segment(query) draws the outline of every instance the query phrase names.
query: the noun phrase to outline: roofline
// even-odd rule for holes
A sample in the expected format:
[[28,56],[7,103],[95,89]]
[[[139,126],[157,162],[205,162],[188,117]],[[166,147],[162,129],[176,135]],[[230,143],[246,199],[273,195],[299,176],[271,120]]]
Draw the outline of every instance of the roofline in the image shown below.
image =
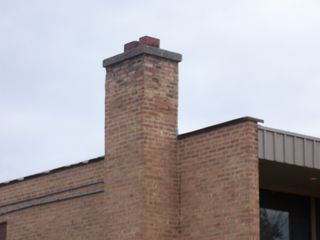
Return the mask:
[[39,173],[38,173],[24,177],[8,181],[0,183],[0,187],[1,187],[17,183],[19,183],[26,180],[31,180],[31,179],[39,177],[44,176],[62,171],[70,169],[84,165],[98,162],[104,160],[104,156],[101,156],[99,157],[84,161],[69,165],[64,166],[47,171],[46,171]]
[[310,136],[312,135],[307,135],[295,132],[285,130],[274,128],[263,126],[259,125],[258,127],[259,129],[282,134],[292,136],[303,138],[309,139],[315,141],[320,141],[320,137]]
[[261,119],[256,118],[248,116],[244,116],[246,117],[243,117],[220,123],[218,124],[203,128],[193,131],[185,133],[178,135],[178,139],[183,139],[192,136],[208,132],[221,128],[232,125],[244,122],[249,121],[257,123],[261,123],[265,122]]
[[[98,162],[104,160],[104,156],[99,157],[88,160],[65,166],[64,166],[50,170],[20,178],[0,183],[0,187],[1,187],[17,183],[35,178],[55,173],[73,168],[92,163]],[[263,123],[263,120],[256,118],[247,116],[214,125],[193,131],[181,134],[176,137],[179,139],[181,139],[195,135],[208,132],[212,130],[213,130],[228,126],[248,121],[259,123],[257,122]]]

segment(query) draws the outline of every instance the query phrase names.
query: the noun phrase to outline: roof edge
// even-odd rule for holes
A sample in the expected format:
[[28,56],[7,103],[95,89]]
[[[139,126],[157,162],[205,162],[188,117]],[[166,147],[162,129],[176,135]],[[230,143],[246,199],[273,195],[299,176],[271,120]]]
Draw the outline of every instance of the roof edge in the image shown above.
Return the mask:
[[209,131],[221,128],[232,125],[244,122],[249,121],[257,123],[262,123],[265,121],[261,119],[248,116],[244,116],[246,117],[243,117],[220,123],[215,125],[210,126],[196,130],[178,135],[178,139],[183,139],[188,137],[191,136],[203,133],[209,132]]
[[259,129],[265,131],[275,132],[281,134],[292,136],[303,138],[304,138],[316,141],[320,141],[320,137],[316,136],[308,135],[309,134],[304,134],[292,131],[283,130],[281,129],[275,128],[264,126],[259,125],[258,128]]
[[39,177],[44,176],[55,173],[73,168],[80,166],[97,162],[104,160],[104,156],[101,156],[99,157],[84,161],[73,164],[60,167],[52,169],[52,170],[42,172],[34,174],[24,177],[7,181],[5,182],[0,182],[0,187],[22,182],[23,181],[28,180]]

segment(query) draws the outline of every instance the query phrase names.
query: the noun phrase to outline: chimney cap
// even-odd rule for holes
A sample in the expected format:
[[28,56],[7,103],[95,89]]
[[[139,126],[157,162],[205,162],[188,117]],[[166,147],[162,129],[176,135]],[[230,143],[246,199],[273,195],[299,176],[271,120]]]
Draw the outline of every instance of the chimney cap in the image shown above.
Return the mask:
[[103,61],[103,67],[107,67],[131,58],[144,54],[153,56],[169,60],[176,62],[180,62],[182,59],[182,55],[178,53],[172,52],[158,48],[160,47],[160,41],[159,39],[147,36],[146,36],[139,38],[139,41],[132,41],[124,45],[124,52],[115,56],[108,58]]
[[147,45],[152,47],[159,48],[160,46],[160,39],[148,36],[144,36],[139,38],[139,41],[132,41],[128,43],[124,44],[124,52],[125,52],[138,47],[142,45]]

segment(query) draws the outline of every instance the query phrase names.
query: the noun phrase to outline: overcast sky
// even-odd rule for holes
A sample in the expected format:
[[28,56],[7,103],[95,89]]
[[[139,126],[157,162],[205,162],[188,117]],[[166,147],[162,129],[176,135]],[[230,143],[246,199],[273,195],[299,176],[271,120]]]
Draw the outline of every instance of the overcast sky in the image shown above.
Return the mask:
[[184,1],[164,0],[159,1],[145,0],[138,1],[84,0],[0,0],[0,182],[9,180],[103,155],[104,147],[104,84],[105,72],[101,65],[103,59],[122,52],[123,44],[145,35],[161,38],[161,48],[182,53],[184,61],[180,63],[179,104],[179,134],[247,115],[264,119],[267,126],[320,137],[320,2],[316,0],[232,0]]

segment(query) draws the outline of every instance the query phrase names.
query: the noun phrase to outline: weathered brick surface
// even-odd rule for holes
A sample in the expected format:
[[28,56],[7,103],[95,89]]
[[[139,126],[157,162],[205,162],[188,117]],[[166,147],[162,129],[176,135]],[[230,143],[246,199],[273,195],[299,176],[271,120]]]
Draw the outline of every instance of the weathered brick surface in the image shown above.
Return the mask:
[[225,239],[244,240],[250,240],[259,239],[259,196],[258,167],[256,123],[249,121],[213,130],[205,133],[192,135],[179,140],[179,155],[181,183],[181,239],[186,240],[221,240]]
[[104,221],[104,215],[100,212],[104,205],[103,191],[103,160],[91,163],[77,166],[19,182],[1,186],[0,189],[0,222],[7,222],[8,233],[7,240],[33,240],[82,239],[104,239],[105,226]]
[[107,239],[117,240],[140,239],[167,239],[176,239],[178,234],[178,198],[177,151],[176,131],[177,123],[177,101],[178,63],[149,55],[141,55],[107,68],[106,93],[106,158],[105,165],[106,213],[108,234]]

